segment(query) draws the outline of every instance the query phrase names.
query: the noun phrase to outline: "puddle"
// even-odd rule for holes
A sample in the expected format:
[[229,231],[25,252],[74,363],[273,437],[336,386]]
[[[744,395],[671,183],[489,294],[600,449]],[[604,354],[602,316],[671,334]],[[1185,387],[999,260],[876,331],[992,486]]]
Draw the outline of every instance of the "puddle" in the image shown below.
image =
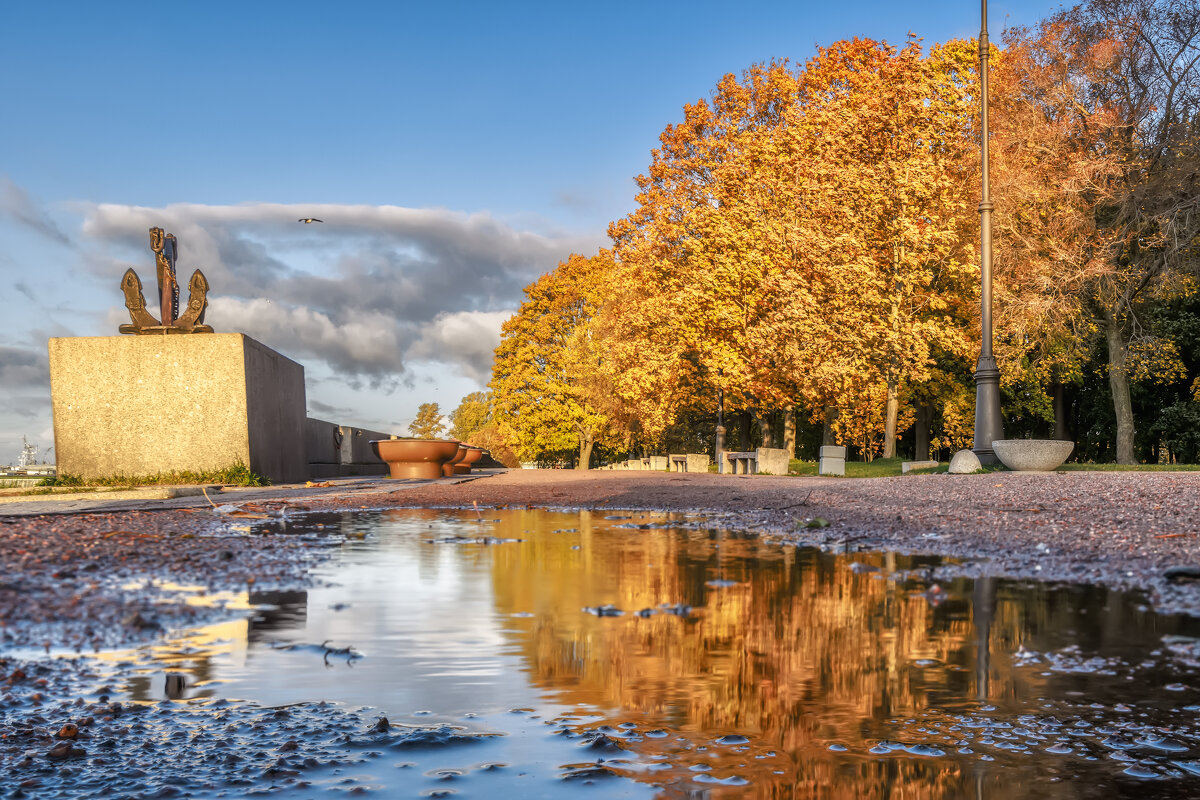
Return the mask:
[[[608,797],[1047,797],[1193,797],[1200,789],[1200,620],[1151,614],[1137,597],[1098,588],[983,579],[931,582],[937,559],[863,553],[835,555],[717,531],[672,528],[672,516],[636,513],[398,510],[289,517],[288,532],[319,529],[342,535],[335,557],[316,571],[319,586],[302,591],[262,592],[207,599],[193,587],[164,587],[233,609],[250,606],[249,616],[183,632],[152,648],[104,653],[76,662],[112,695],[87,694],[75,703],[106,726],[70,767],[25,764],[35,797],[98,780],[125,776],[149,796],[217,796],[373,793],[379,796]],[[131,726],[108,710],[114,701],[138,720]],[[42,716],[49,726],[68,711],[49,708]]]

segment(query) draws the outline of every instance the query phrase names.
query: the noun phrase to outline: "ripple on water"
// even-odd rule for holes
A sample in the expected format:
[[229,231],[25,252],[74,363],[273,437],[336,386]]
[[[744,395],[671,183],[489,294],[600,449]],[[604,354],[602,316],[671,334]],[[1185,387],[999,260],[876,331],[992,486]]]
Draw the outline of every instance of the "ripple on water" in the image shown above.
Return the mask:
[[723,745],[734,745],[747,744],[750,740],[745,736],[734,734],[723,736],[715,740],[715,743]]
[[749,785],[750,781],[740,776],[732,775],[724,778],[720,778],[707,774],[699,774],[692,777],[692,780],[697,783],[722,785],[729,786],[742,786]]

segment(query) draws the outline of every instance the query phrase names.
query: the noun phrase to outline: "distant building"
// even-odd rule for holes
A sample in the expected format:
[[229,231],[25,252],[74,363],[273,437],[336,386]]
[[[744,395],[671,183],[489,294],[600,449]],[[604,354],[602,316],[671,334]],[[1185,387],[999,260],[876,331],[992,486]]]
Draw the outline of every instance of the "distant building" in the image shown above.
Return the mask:
[[23,446],[16,465],[14,466],[0,467],[0,475],[7,476],[52,476],[56,474],[56,468],[54,464],[38,459],[39,449],[36,444],[30,444],[24,436],[22,436]]

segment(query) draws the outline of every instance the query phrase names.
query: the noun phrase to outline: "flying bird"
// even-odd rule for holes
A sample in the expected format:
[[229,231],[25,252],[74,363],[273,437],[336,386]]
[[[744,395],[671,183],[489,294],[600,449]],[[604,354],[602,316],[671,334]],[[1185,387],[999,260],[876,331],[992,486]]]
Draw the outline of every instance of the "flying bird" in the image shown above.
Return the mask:
[[324,221],[316,218],[303,218],[298,220],[299,222],[307,224],[317,222],[319,223]]

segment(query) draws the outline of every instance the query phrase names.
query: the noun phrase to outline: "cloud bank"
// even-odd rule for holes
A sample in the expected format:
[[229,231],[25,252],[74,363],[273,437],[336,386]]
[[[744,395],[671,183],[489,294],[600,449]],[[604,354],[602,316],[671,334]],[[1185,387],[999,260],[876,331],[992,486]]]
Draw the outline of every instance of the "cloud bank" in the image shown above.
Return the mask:
[[44,350],[37,350],[27,347],[0,345],[0,385],[10,390],[17,389],[49,388],[49,368],[48,357]]
[[[89,263],[97,276],[116,285],[123,270],[132,265],[148,287],[153,287],[154,271],[147,230],[156,225],[176,234],[180,244],[179,271],[184,284],[194,268],[202,268],[212,286],[207,322],[219,331],[241,331],[300,361],[318,360],[352,383],[387,387],[405,381],[408,361],[439,362],[476,381],[486,383],[501,324],[520,303],[523,288],[572,252],[593,253],[602,238],[518,229],[489,214],[383,206],[256,204],[224,206],[179,203],[159,208],[106,204],[84,205],[83,237],[99,246],[99,256]],[[325,222],[305,225],[296,220],[313,216]]]
[[38,203],[22,188],[5,175],[0,175],[0,214],[10,217],[20,224],[56,243],[69,246],[71,243],[69,238],[58,226]]

